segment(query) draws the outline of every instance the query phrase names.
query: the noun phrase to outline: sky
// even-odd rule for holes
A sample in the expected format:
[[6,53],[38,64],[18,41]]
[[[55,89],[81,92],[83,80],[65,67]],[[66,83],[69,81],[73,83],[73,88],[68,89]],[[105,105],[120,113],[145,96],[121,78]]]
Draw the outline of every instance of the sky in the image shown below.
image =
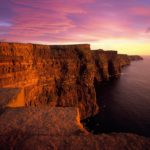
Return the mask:
[[91,44],[91,49],[117,50],[121,53],[134,54],[146,55],[150,55],[150,0],[0,0],[0,41],[15,42],[33,43],[48,44],[69,44],[86,43]]

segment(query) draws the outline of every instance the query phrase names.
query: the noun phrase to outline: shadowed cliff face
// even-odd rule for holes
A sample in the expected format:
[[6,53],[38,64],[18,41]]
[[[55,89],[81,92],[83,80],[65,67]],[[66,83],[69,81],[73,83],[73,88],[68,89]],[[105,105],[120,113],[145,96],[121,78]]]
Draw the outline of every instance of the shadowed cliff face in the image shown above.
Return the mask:
[[125,55],[117,54],[117,51],[108,51],[98,50],[94,50],[93,52],[92,50],[92,54],[95,62],[95,70],[96,68],[95,79],[98,81],[107,81],[111,78],[118,78],[120,76],[121,70],[122,67],[130,64],[130,61],[127,55]]
[[[68,107],[75,106],[79,107],[80,114],[82,119],[91,116],[95,115],[98,111],[98,107],[96,103],[96,93],[94,85],[95,81],[102,81],[119,76],[121,71],[121,67],[130,63],[127,55],[118,55],[116,51],[110,51],[106,52],[101,50],[93,51],[90,50],[90,45],[86,44],[80,45],[56,46],[40,45],[28,44],[6,43],[0,43],[0,88],[18,88],[22,92],[21,97],[23,97],[25,106],[44,106],[42,105]],[[12,104],[10,99],[8,106],[15,107],[16,103],[12,102]]]

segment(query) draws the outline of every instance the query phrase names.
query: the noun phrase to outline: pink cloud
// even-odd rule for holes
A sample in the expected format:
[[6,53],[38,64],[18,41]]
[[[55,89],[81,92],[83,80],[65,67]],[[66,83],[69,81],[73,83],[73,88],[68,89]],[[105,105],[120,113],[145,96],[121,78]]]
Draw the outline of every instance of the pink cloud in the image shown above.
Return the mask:
[[27,34],[31,36],[34,36],[38,34],[39,36],[47,33],[52,34],[63,32],[71,28],[75,27],[75,25],[72,20],[67,17],[67,15],[72,14],[79,14],[86,13],[86,11],[81,7],[79,7],[79,4],[83,4],[89,2],[91,2],[91,0],[85,1],[86,0],[82,1],[83,2],[78,1],[71,3],[71,1],[67,1],[64,4],[65,0],[61,2],[57,0],[53,1],[43,1],[41,4],[41,1],[37,0],[35,4],[35,1],[30,0],[22,1],[11,0],[13,7],[13,9],[16,14],[13,19],[13,22],[14,26],[12,26],[10,33],[9,31],[10,36],[12,34],[18,35],[21,33],[23,37]]
[[[12,41],[36,41],[65,42],[83,42],[98,41],[105,38],[122,38],[120,37],[134,38],[140,36],[141,32],[145,32],[147,26],[144,26],[149,23],[149,20],[143,17],[139,26],[139,18],[136,18],[135,15],[150,16],[148,9],[150,7],[135,7],[135,0],[128,0],[126,1],[122,0],[118,1],[112,0],[109,1],[103,0],[44,0],[44,1],[38,0],[9,0],[11,5],[11,10],[13,13],[11,20],[12,25],[4,29],[7,31],[0,35],[0,38],[4,38]],[[0,31],[4,30],[0,26]]]

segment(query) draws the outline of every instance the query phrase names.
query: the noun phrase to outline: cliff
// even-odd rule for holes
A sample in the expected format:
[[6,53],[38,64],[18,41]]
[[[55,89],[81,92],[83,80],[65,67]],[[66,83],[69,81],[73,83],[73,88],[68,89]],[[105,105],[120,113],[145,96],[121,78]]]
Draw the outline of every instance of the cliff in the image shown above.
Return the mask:
[[96,92],[94,86],[94,80],[100,81],[107,80],[112,77],[118,77],[121,71],[121,67],[124,65],[129,64],[129,60],[127,60],[126,56],[118,55],[116,51],[101,51],[103,50],[91,51],[90,49],[90,45],[86,44],[78,45],[44,45],[30,44],[8,43],[0,43],[0,88],[4,88],[19,89],[21,92],[21,96],[20,101],[14,102],[13,98],[9,102],[8,106],[14,107],[19,106],[19,104],[26,106],[44,106],[42,105],[55,106],[70,107],[75,106],[79,107],[81,118],[83,119],[87,117],[95,115],[98,111],[98,107],[96,103]]
[[104,149],[139,149],[146,149],[149,145],[149,140],[150,139],[131,134],[112,134],[108,135],[104,134],[95,136],[90,134],[83,127],[80,122],[80,120],[95,115],[99,109],[96,100],[96,82],[107,81],[112,78],[118,78],[120,75],[122,67],[130,64],[129,56],[117,54],[117,51],[90,50],[90,45],[86,44],[78,45],[42,45],[30,44],[8,43],[0,43],[0,149],[47,149],[100,149],[101,147]]
[[129,59],[132,61],[143,60],[143,58],[141,56],[137,55],[129,55]]
[[[94,88],[93,82],[94,78],[94,65],[92,55],[90,49],[90,45],[86,44],[82,45],[55,46],[27,44],[7,43],[0,43],[0,88],[18,88],[22,93],[24,101],[24,106],[41,106],[45,105],[52,106],[60,106],[65,107],[78,106],[81,114],[81,118],[94,115],[98,110],[96,102],[96,94]],[[9,106],[16,107],[16,103],[9,101]]]

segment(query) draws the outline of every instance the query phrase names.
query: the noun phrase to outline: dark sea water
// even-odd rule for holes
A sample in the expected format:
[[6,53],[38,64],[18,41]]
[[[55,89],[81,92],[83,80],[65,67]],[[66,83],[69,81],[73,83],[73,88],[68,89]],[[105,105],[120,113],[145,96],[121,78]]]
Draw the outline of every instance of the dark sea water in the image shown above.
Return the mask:
[[137,134],[150,137],[150,57],[144,57],[144,61],[133,61],[130,66],[125,67],[122,71],[122,75],[119,79],[108,82],[107,83],[103,83],[102,86],[97,89],[98,95],[98,102],[100,106],[101,111],[102,112],[90,120],[89,121],[88,126],[91,131],[97,134],[103,132],[107,133],[112,132],[124,132],[137,133]]

